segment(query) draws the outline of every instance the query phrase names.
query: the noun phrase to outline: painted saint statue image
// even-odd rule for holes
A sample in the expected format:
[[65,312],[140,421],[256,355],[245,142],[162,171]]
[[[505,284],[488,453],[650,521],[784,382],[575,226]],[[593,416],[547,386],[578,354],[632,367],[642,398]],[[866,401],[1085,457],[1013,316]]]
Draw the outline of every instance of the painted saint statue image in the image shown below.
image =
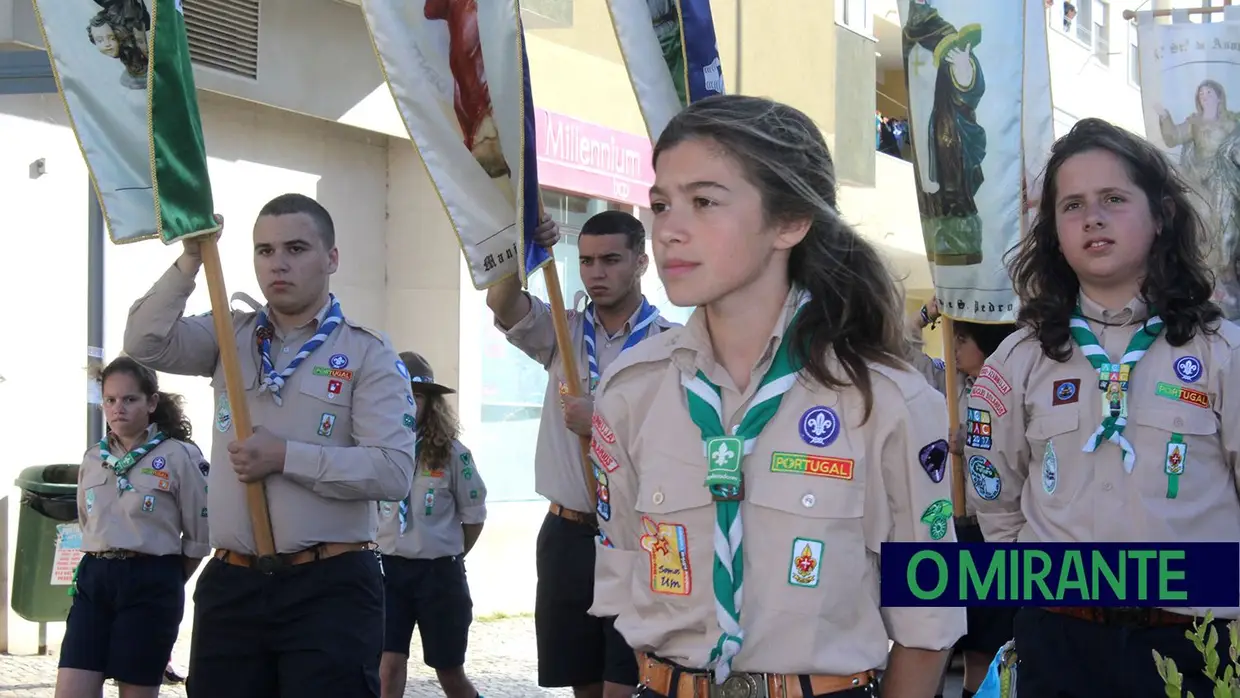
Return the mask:
[[1210,262],[1217,279],[1215,298],[1230,321],[1240,319],[1240,283],[1237,279],[1236,265],[1240,260],[1240,162],[1240,113],[1228,111],[1226,91],[1218,81],[1207,79],[1198,84],[1194,99],[1194,108],[1183,121],[1177,123],[1165,106],[1158,108],[1159,130],[1162,140],[1168,148],[1180,147],[1179,163],[1181,170],[1202,199],[1201,214],[1211,237]]
[[93,0],[102,9],[88,22],[87,35],[91,43],[101,53],[120,62],[124,69],[120,77],[121,84],[130,89],[145,90],[147,85],[148,55],[148,33],[150,29],[150,15],[144,0]]
[[932,105],[927,125],[925,143],[914,142],[915,149],[924,151],[924,172],[921,152],[914,162],[917,174],[919,205],[927,251],[935,265],[959,266],[981,264],[983,222],[979,217],[975,197],[983,182],[982,163],[986,154],[987,134],[977,120],[976,110],[986,89],[982,66],[973,51],[982,39],[982,27],[977,24],[969,24],[959,29],[944,19],[928,0],[910,0],[908,17],[903,30],[903,58],[907,79],[913,79],[909,68],[910,58],[918,47],[931,54],[935,68]]
[[454,107],[465,145],[489,176],[494,179],[512,175],[503,154],[486,76],[477,18],[477,0],[427,0],[424,7],[424,17],[429,20],[444,20],[447,24],[449,35],[449,64],[455,85]]

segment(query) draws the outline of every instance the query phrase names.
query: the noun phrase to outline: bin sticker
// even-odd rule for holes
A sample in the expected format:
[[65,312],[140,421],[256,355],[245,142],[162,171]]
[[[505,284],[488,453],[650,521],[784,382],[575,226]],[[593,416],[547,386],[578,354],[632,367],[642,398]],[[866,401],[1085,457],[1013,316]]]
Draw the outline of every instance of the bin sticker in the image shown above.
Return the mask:
[[70,586],[73,582],[74,572],[83,555],[82,546],[82,532],[79,524],[75,523],[57,524],[57,536],[50,584],[54,586]]

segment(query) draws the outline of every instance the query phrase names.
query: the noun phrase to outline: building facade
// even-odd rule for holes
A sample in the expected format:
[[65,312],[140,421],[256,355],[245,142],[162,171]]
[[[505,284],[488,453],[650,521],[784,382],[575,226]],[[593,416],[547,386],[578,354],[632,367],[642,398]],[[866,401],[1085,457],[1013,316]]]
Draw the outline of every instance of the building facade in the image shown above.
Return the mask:
[[[457,241],[382,79],[357,0],[184,0],[217,210],[227,219],[220,245],[228,290],[260,297],[252,269],[249,230],[262,203],[290,190],[318,198],[335,217],[341,262],[332,286],[347,316],[386,332],[398,349],[415,349],[429,358],[441,381],[457,387],[464,441],[473,449],[491,492],[491,523],[471,561],[478,611],[532,609],[534,536],[546,506],[533,491],[533,453],[546,373],[504,341],[462,265]],[[0,256],[0,295],[8,299],[14,334],[0,346],[0,422],[15,438],[0,471],[0,572],[6,601],[0,611],[0,650],[31,651],[39,644],[31,627],[8,610],[19,495],[12,478],[27,465],[80,462],[88,434],[82,407],[92,393],[85,369],[94,354],[110,360],[117,354],[128,308],[173,261],[178,252],[153,241],[121,246],[106,244],[102,258],[103,338],[93,350],[88,340],[89,242],[100,223],[93,212],[87,172],[48,67],[30,0],[0,0],[0,230],[4,231],[7,254]],[[865,0],[790,0],[778,3],[711,0],[727,90],[786,100],[813,117],[829,138],[841,182],[840,212],[885,252],[911,295],[924,297],[930,290],[910,171],[874,152],[871,127],[876,69],[873,13]],[[524,0],[522,4],[538,123],[538,157],[545,205],[568,235],[554,252],[567,300],[581,291],[573,233],[591,214],[608,209],[628,210],[650,224],[647,191],[653,180],[650,148],[603,0]],[[163,375],[163,388],[184,395],[203,450],[213,437],[211,396],[205,379]],[[646,293],[668,318],[683,322],[690,310],[670,306],[653,272],[644,280]],[[186,312],[204,312],[210,304],[202,281]],[[543,294],[542,278],[535,276],[530,290]]]

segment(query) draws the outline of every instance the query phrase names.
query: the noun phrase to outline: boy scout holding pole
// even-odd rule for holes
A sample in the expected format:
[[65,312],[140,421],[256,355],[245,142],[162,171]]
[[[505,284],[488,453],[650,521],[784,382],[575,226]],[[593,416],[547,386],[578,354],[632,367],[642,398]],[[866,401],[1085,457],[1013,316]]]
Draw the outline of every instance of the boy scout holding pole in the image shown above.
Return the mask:
[[[509,342],[548,369],[550,376],[540,425],[536,457],[536,491],[552,502],[537,540],[537,584],[535,617],[540,687],[573,687],[576,698],[628,698],[638,681],[635,657],[608,619],[593,618],[588,612],[592,602],[597,511],[607,510],[605,485],[598,485],[600,496],[593,507],[582,468],[580,437],[589,437],[593,406],[592,392],[600,377],[622,351],[649,337],[672,327],[642,295],[639,280],[646,267],[645,232],[639,220],[624,212],[608,211],[593,216],[582,227],[578,244],[581,277],[592,301],[582,313],[569,313],[570,330],[587,376],[580,376],[583,398],[568,396],[549,307],[521,289],[516,276],[488,289],[487,303],[494,313],[496,327],[505,334]],[[532,236],[536,244],[550,249],[560,237],[556,222],[545,217]]]
[[[212,460],[220,465],[209,476],[210,541],[216,552],[197,582],[188,692],[196,698],[327,696],[343,698],[378,696],[384,617],[382,572],[372,539],[376,520],[374,501],[401,501],[412,487],[415,409],[405,366],[381,336],[348,320],[327,285],[338,264],[334,227],[329,212],[309,197],[286,193],[262,208],[253,229],[255,271],[268,305],[257,312],[234,312],[232,319],[247,401],[255,426],[252,437],[236,442],[212,316],[182,317],[201,264],[197,240],[187,240],[181,257],[131,309],[124,337],[124,352],[151,368],[174,374],[211,376],[216,398]],[[261,480],[266,486],[277,556],[259,559],[246,506],[245,485]]]

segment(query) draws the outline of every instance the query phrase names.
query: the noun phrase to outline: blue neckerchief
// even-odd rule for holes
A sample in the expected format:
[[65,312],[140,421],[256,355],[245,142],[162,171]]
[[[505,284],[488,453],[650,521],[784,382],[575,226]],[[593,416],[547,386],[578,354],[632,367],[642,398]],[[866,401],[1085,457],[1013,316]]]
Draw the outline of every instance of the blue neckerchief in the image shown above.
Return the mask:
[[[593,393],[600,379],[600,372],[597,357],[594,312],[594,305],[592,301],[584,309],[583,338],[587,353],[590,378],[590,392]],[[648,334],[648,329],[659,316],[657,308],[649,303],[643,295],[641,306],[638,311],[636,321],[631,328],[630,335],[621,349],[621,353],[643,340]]]
[[280,372],[275,372],[270,356],[272,330],[269,319],[265,311],[258,311],[256,332],[260,351],[263,375],[260,391],[270,391],[277,405],[282,404],[280,391],[288,377],[292,375],[305,359],[321,346],[343,320],[339,302],[334,295],[329,294],[329,308],[326,316],[319,326],[316,334],[307,341],[286,368]]

